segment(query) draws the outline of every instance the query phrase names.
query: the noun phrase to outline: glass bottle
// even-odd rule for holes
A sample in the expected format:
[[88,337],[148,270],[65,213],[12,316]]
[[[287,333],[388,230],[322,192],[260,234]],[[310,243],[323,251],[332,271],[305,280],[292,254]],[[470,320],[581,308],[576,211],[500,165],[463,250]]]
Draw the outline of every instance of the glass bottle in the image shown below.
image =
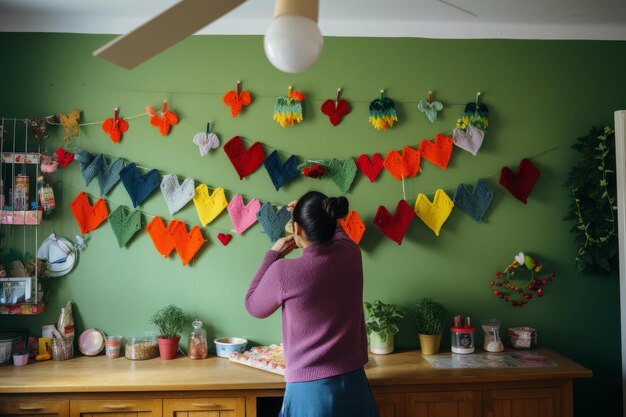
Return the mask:
[[190,359],[205,359],[208,354],[207,338],[206,331],[202,327],[202,322],[196,319],[192,324],[193,328],[190,334],[188,349],[188,354]]

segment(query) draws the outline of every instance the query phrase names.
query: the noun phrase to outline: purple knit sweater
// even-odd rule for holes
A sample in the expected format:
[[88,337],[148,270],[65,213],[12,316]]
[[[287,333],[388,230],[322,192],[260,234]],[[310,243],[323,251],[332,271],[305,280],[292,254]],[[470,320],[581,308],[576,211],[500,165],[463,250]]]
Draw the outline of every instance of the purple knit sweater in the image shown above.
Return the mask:
[[362,299],[363,285],[362,258],[359,247],[338,227],[331,241],[305,248],[301,256],[294,259],[284,259],[275,251],[268,251],[248,290],[245,301],[246,310],[254,317],[265,318],[282,306],[282,324],[283,346],[287,370],[285,377],[286,382],[305,382],[340,375],[363,367],[368,362],[367,345]]

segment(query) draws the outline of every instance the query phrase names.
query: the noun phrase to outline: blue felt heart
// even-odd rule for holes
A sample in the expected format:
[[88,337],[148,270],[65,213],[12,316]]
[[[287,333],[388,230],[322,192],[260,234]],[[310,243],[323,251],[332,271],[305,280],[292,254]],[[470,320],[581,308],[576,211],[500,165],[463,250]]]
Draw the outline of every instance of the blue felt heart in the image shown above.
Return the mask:
[[474,188],[473,192],[470,193],[465,184],[459,184],[458,186],[453,200],[455,205],[462,209],[476,221],[480,223],[483,217],[491,203],[494,195],[492,190],[488,188],[484,180],[483,179],[479,179]]
[[124,166],[124,160],[120,158],[115,159],[111,164],[107,164],[106,160],[101,154],[100,156],[98,156],[102,158],[102,166],[98,172],[97,177],[100,189],[101,196],[106,195],[120,180],[120,172]]
[[119,176],[130,197],[134,208],[141,204],[159,187],[161,180],[159,173],[155,168],[145,174],[141,175],[134,162],[128,165],[121,170]]
[[282,186],[296,178],[300,175],[298,168],[298,159],[293,155],[288,158],[285,162],[281,164],[280,157],[277,151],[273,151],[269,156],[267,156],[263,163],[276,189],[279,190]]
[[85,181],[85,185],[89,185],[92,180],[97,177],[105,162],[103,155],[95,156],[84,150],[79,152],[75,156],[75,160],[79,162],[81,173]]
[[275,212],[273,206],[269,203],[264,203],[260,210],[257,212],[256,216],[263,228],[265,232],[273,243],[280,238],[284,231],[285,226],[291,218],[291,215],[286,206],[281,207],[281,209]]

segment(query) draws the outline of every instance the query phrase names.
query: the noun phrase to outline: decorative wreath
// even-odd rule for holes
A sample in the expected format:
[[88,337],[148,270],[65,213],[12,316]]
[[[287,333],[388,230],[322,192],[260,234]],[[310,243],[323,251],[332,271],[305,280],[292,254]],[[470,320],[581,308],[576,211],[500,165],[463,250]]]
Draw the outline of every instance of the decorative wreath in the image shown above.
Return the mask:
[[[491,287],[498,287],[493,290],[493,294],[506,302],[510,302],[513,307],[522,306],[528,303],[531,299],[543,297],[544,293],[543,287],[552,282],[555,275],[553,271],[544,278],[541,278],[540,274],[543,268],[541,264],[535,259],[530,256],[520,252],[514,259],[512,263],[506,267],[503,271],[496,272],[496,280],[488,282]],[[529,270],[529,280],[518,279],[523,274],[519,273],[517,279],[515,276],[516,272]],[[519,268],[524,265],[526,268]]]

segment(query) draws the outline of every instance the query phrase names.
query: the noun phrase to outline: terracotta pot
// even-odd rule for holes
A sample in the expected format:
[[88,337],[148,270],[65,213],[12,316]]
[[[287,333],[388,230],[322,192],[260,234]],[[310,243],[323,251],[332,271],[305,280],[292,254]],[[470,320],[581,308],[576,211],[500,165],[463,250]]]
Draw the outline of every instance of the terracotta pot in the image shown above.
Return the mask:
[[388,354],[393,352],[394,348],[394,335],[388,334],[387,333],[385,341],[376,332],[372,332],[369,336],[370,340],[370,352],[377,354]]
[[437,335],[429,335],[419,334],[420,346],[422,354],[427,355],[433,355],[439,353],[440,344],[442,336],[441,334]]
[[29,355],[28,353],[26,354],[14,354],[13,357],[13,362],[15,366],[22,366],[28,364]]
[[180,339],[180,336],[176,336],[175,338],[169,338],[157,337],[157,342],[158,342],[160,358],[163,360],[168,360],[175,359],[176,357]]

